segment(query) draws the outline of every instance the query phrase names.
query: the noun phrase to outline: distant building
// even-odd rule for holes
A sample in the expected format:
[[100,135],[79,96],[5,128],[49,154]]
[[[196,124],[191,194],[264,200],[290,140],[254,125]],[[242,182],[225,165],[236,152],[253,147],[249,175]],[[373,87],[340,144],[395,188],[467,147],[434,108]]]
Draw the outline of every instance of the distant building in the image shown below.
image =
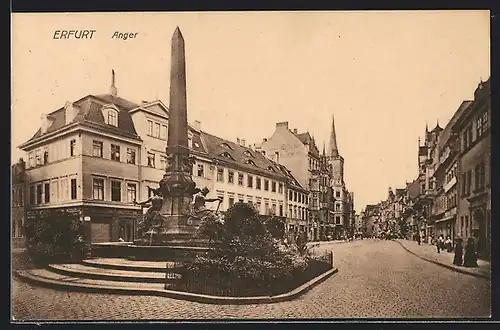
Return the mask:
[[11,166],[11,181],[12,185],[11,198],[11,234],[13,247],[24,247],[24,231],[25,209],[25,203],[27,187],[26,173],[25,170],[26,165],[22,157],[17,163]]

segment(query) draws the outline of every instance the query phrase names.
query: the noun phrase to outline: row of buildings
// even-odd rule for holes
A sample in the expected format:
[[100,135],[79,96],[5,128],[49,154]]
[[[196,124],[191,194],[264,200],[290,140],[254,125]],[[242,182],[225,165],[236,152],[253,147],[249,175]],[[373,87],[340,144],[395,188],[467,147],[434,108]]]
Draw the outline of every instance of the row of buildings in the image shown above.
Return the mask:
[[419,142],[418,151],[418,174],[415,180],[407,183],[405,188],[389,191],[388,199],[376,205],[367,205],[363,213],[363,227],[366,235],[375,235],[382,231],[392,230],[414,238],[416,234],[427,239],[441,235],[449,236],[453,239],[458,238],[474,237],[476,242],[479,255],[489,260],[491,251],[491,94],[490,79],[480,83],[475,91],[473,100],[463,101],[445,127],[441,128],[438,123],[431,131],[426,127],[424,143]]
[[[148,199],[148,186],[156,187],[163,176],[166,164],[166,150],[169,110],[161,101],[134,103],[118,96],[113,72],[110,94],[88,95],[74,102],[69,102],[50,114],[42,115],[40,128],[29,140],[18,147],[28,156],[12,167],[12,237],[23,237],[23,219],[36,216],[51,217],[55,210],[63,209],[90,223],[90,242],[116,241],[120,238],[131,242],[135,237],[135,224],[144,211],[133,202]],[[198,121],[188,127],[188,143],[191,153],[196,159],[192,175],[197,186],[210,188],[209,197],[221,197],[220,211],[226,210],[236,202],[250,202],[264,215],[273,215],[286,218],[286,228],[291,231],[306,233],[311,241],[343,235],[351,222],[353,210],[353,194],[346,189],[343,177],[344,160],[338,153],[333,122],[329,153],[320,153],[314,140],[309,133],[300,133],[288,129],[288,123],[278,123],[272,137],[259,144],[245,145],[245,140],[229,141],[203,131]]]

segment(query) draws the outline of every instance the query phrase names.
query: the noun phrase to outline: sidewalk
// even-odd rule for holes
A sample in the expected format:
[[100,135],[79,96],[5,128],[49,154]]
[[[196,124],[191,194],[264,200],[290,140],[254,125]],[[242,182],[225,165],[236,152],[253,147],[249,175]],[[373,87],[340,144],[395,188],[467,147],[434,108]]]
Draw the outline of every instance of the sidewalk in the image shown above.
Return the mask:
[[482,260],[477,261],[479,267],[473,268],[459,266],[453,265],[454,253],[450,253],[446,251],[441,251],[441,253],[437,253],[437,249],[435,245],[423,243],[420,246],[416,241],[410,240],[399,239],[394,240],[403,246],[404,249],[422,259],[442,266],[458,272],[481,278],[491,279],[491,266],[490,262]]

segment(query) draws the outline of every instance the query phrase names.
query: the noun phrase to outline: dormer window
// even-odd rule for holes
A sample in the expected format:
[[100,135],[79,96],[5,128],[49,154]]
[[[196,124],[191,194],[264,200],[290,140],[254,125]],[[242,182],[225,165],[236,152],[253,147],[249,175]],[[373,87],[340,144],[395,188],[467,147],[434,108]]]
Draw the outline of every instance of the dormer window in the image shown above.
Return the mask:
[[224,152],[220,155],[227,158],[228,158],[232,160],[234,160],[234,159],[228,152]]
[[102,111],[103,113],[104,120],[106,124],[117,127],[118,125],[118,109],[112,105],[108,106],[105,106]]
[[254,166],[257,167],[257,166],[253,160],[249,159],[246,161],[246,163]]
[[254,155],[249,151],[247,150],[243,152],[244,155],[248,157],[254,157]]
[[233,149],[228,145],[230,144],[225,143],[221,143],[220,147],[221,146],[223,148],[231,150]]

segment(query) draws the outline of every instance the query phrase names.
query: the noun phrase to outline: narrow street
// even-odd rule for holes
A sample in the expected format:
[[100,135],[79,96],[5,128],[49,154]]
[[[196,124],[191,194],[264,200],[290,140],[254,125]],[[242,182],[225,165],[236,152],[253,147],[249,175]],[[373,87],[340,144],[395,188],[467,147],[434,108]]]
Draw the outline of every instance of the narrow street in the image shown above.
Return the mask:
[[317,250],[333,249],[335,253],[335,262],[339,272],[294,301],[265,305],[212,305],[189,302],[160,297],[110,295],[57,291],[33,286],[13,279],[13,317],[17,320],[110,320],[154,319],[158,320],[183,319],[222,319],[231,318],[254,319],[285,318],[348,318],[369,317],[400,318],[439,317],[443,318],[486,317],[490,315],[491,301],[490,281],[459,273],[420,259],[406,251],[395,241],[368,240],[319,246]]

